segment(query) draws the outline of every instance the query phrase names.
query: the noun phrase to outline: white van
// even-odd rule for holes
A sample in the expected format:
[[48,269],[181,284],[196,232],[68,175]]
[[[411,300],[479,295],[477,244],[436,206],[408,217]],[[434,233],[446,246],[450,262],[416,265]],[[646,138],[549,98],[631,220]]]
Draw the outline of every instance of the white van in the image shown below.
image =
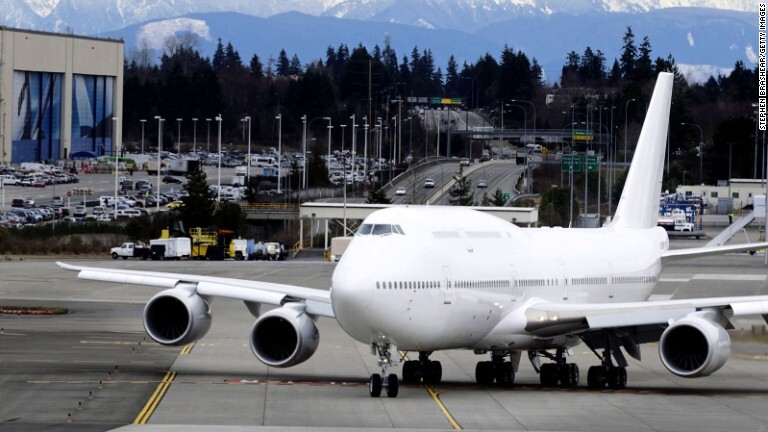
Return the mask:
[[254,155],[251,158],[251,166],[260,167],[260,168],[267,167],[276,167],[278,166],[277,162],[275,158],[270,156]]
[[117,212],[117,217],[120,218],[127,218],[138,217],[142,215],[141,211],[137,209],[118,209]]
[[0,182],[1,180],[3,185],[18,185],[20,181],[18,178],[11,174],[6,174],[4,175],[0,175]]

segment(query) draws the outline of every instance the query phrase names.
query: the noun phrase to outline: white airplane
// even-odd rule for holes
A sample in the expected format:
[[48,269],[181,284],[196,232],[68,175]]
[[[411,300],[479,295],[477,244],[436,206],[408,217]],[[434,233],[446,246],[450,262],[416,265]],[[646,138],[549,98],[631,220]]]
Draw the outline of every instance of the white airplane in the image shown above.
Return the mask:
[[[641,343],[658,342],[660,359],[669,371],[681,377],[707,376],[722,367],[730,355],[729,319],[745,315],[762,315],[768,321],[768,296],[702,298],[659,301],[648,301],[665,260],[767,247],[767,242],[669,251],[667,232],[656,226],[673,76],[660,73],[615,218],[608,226],[597,229],[525,229],[468,208],[407,206],[382,209],[366,218],[334,271],[330,291],[231,278],[73,266],[59,262],[60,267],[78,272],[81,279],[165,287],[144,308],[144,327],[151,338],[164,345],[183,345],[203,338],[211,324],[210,299],[219,296],[243,300],[256,319],[250,334],[251,350],[260,361],[272,367],[289,367],[310,359],[319,344],[319,333],[314,321],[319,317],[334,318],[351,337],[370,346],[379,359],[380,372],[369,377],[369,393],[378,398],[384,388],[389,397],[398,396],[398,376],[389,370],[400,362],[398,351],[419,352],[418,360],[405,361],[402,372],[404,383],[439,383],[443,373],[439,362],[428,360],[433,351],[449,349],[471,349],[477,354],[490,354],[490,360],[477,363],[477,383],[511,385],[523,353],[527,353],[544,386],[576,386],[579,381],[578,365],[566,362],[573,346],[583,342],[596,354],[601,364],[589,368],[587,381],[590,388],[625,388],[627,381],[625,353],[639,360]],[[260,315],[260,304],[279,306]]]

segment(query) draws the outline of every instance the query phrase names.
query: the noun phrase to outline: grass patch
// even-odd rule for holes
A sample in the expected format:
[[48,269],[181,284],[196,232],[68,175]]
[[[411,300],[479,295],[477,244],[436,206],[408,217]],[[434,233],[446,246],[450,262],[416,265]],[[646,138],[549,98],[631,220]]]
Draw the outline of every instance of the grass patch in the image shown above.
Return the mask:
[[38,307],[16,306],[0,306],[0,314],[8,314],[31,315],[61,315],[69,313],[68,309],[60,307]]

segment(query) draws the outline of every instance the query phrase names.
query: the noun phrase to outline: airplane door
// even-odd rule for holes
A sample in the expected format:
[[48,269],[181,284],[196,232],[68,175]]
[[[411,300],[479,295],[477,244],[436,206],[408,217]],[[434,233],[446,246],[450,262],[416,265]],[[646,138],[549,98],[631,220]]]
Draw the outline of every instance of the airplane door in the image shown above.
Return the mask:
[[511,300],[513,303],[517,303],[519,299],[523,296],[523,291],[517,282],[516,277],[516,271],[514,265],[510,265],[509,268],[511,295],[512,293]]
[[444,281],[443,280],[444,290],[444,304],[451,304],[452,302],[453,289],[452,282],[450,267],[444,265],[443,269]]

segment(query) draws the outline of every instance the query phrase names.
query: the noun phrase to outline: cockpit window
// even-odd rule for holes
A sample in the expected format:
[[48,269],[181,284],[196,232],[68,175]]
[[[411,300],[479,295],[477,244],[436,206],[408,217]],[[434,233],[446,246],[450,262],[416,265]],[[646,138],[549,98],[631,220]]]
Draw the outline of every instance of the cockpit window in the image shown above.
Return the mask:
[[372,230],[373,226],[372,224],[362,224],[358,230],[357,233],[360,235],[370,235]]
[[394,234],[405,235],[404,231],[399,225],[385,224],[364,224],[360,226],[357,232],[358,235],[376,235],[378,236]]

